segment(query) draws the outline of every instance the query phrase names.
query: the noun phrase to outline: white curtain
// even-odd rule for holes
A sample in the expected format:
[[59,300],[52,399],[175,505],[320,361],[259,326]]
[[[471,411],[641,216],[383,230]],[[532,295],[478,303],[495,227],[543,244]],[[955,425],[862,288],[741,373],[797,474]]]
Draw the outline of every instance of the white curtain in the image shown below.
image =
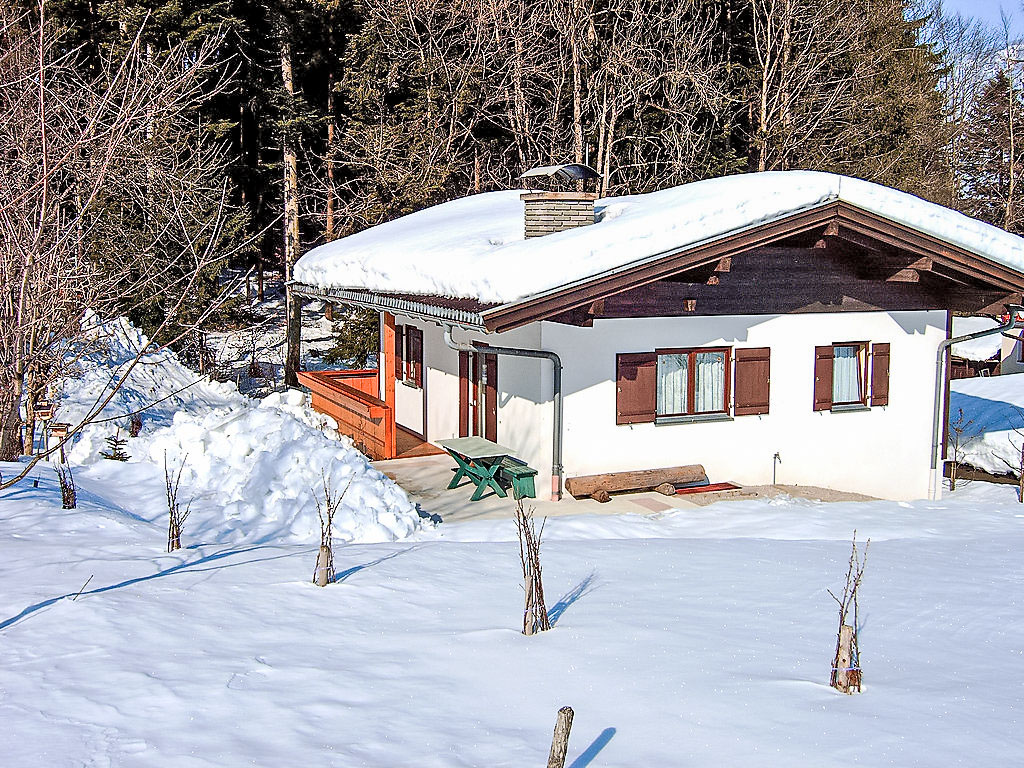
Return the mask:
[[657,374],[657,411],[658,415],[682,414],[687,412],[687,383],[688,379],[687,358],[685,354],[658,355]]
[[835,346],[834,351],[832,400],[834,404],[855,403],[861,402],[861,366],[857,346]]
[[725,352],[700,352],[696,354],[695,413],[725,411]]

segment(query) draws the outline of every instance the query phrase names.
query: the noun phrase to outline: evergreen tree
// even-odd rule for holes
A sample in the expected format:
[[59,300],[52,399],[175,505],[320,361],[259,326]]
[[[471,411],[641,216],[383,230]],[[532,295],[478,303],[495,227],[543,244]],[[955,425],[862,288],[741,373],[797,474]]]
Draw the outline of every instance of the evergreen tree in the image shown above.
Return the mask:
[[1024,181],[1024,164],[1021,151],[1021,129],[1024,124],[1024,105],[1020,85],[1015,83],[1009,71],[1002,67],[988,82],[970,115],[965,138],[966,150],[960,164],[960,175],[963,185],[961,193],[964,209],[967,214],[1017,233],[1024,232],[1024,213],[1021,209],[1021,185]]

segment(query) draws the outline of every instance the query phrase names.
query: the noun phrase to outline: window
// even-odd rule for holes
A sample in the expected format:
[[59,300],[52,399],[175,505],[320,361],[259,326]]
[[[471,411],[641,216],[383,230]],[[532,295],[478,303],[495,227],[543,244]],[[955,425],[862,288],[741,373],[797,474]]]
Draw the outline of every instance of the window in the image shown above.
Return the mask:
[[421,330],[411,325],[405,325],[404,330],[404,355],[400,357],[402,364],[400,379],[407,385],[417,388],[422,388],[423,344],[423,335]]
[[657,350],[653,352],[621,353],[616,356],[616,424],[624,425],[641,423],[682,421],[737,416],[769,414],[770,348],[710,348]]
[[659,350],[657,356],[657,371],[656,416],[678,416],[721,413],[727,413],[729,354],[729,349]]
[[890,345],[886,343],[870,344],[866,342],[840,342],[815,348],[814,410],[839,410],[858,409],[888,404]]
[[838,344],[833,346],[832,405],[865,405],[866,344],[860,344]]

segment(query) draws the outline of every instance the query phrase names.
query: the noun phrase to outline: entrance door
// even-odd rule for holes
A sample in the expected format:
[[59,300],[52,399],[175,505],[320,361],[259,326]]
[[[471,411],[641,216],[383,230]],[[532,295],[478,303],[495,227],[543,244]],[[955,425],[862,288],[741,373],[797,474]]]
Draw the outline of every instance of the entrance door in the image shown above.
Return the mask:
[[487,439],[497,443],[497,354],[473,354],[466,352],[459,352],[459,432],[460,436],[476,436],[481,435]]

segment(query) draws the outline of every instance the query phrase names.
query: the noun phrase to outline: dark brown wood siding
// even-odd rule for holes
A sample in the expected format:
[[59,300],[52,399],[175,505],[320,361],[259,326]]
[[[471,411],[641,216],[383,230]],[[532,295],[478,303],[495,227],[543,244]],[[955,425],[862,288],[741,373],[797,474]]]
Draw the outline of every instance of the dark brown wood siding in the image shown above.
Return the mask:
[[752,415],[769,413],[770,367],[770,348],[739,348],[734,351],[735,361],[735,402],[734,411],[735,415]]
[[655,421],[657,406],[657,356],[654,352],[618,354],[616,358],[616,424],[630,424]]
[[814,395],[814,411],[828,410],[832,408],[833,368],[834,351],[832,345],[815,347],[814,385],[813,389]]
[[890,344],[886,343],[871,344],[872,365],[871,380],[871,406],[881,406],[888,405],[889,399]]

